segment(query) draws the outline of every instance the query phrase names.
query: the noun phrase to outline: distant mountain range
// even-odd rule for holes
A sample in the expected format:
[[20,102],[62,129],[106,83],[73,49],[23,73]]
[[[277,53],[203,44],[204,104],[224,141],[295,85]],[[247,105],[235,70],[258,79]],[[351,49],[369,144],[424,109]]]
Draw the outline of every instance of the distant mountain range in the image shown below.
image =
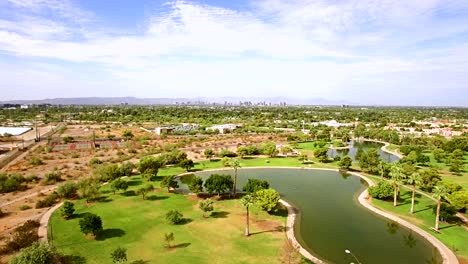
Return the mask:
[[80,97],[78,98],[57,98],[34,100],[18,100],[0,101],[0,104],[41,104],[64,105],[118,105],[122,104],[135,105],[163,105],[181,103],[213,103],[224,104],[225,102],[230,103],[237,104],[240,102],[252,102],[253,104],[265,102],[267,104],[276,104],[285,103],[289,105],[356,105],[352,103],[344,101],[332,101],[318,98],[312,99],[294,99],[283,97],[259,98],[231,97],[207,98],[208,97],[188,98],[147,98],[125,97]]

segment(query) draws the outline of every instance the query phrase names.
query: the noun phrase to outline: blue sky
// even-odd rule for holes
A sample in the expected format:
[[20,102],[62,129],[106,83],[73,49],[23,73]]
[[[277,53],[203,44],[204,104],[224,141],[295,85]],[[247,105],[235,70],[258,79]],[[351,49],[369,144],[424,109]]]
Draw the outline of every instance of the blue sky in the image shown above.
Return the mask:
[[0,100],[98,96],[171,97],[217,97],[226,96],[257,97],[322,98],[330,100],[343,100],[363,104],[408,105],[451,105],[468,106],[468,0],[410,0],[402,1],[380,0],[309,0],[171,1],[131,0],[0,0],[0,80],[2,89]]

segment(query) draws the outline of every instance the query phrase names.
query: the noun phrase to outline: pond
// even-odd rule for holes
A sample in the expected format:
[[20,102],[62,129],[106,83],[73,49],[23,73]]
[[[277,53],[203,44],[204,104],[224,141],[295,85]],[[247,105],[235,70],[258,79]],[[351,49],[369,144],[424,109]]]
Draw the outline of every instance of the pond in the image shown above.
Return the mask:
[[[295,235],[300,244],[307,250],[318,257],[330,263],[357,263],[350,254],[345,253],[346,249],[350,250],[358,259],[362,263],[441,263],[439,252],[428,242],[417,234],[391,221],[369,211],[359,204],[357,197],[366,187],[366,183],[357,176],[347,176],[333,171],[298,169],[266,168],[264,169],[239,169],[238,176],[238,189],[245,185],[248,178],[254,178],[266,180],[270,183],[270,187],[276,189],[282,197],[300,211],[294,227]],[[200,172],[196,174],[205,178],[215,172]],[[216,172],[233,175],[233,169]],[[180,188],[188,188],[182,182]],[[182,180],[187,183],[189,178]]]
[[351,147],[347,149],[329,149],[328,152],[328,156],[331,158],[335,158],[333,157],[338,156],[342,157],[346,155],[348,155],[354,160],[352,161],[356,161],[355,156],[358,150],[358,149],[362,149],[363,151],[367,151],[371,148],[375,148],[380,156],[382,160],[383,160],[390,163],[393,162],[397,161],[400,159],[395,155],[391,154],[381,150],[381,147],[385,145],[380,143],[367,141],[360,142],[356,141],[352,141],[349,146]]

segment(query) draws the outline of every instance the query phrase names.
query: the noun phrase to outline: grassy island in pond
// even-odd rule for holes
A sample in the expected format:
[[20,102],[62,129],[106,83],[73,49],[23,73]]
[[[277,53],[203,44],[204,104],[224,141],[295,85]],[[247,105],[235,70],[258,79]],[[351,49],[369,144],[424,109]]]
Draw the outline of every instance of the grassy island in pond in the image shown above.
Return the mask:
[[[141,186],[147,185],[146,180],[136,176],[128,179],[130,186],[126,193],[118,192],[114,195],[108,186],[101,188],[103,195],[99,201],[89,204],[83,200],[75,201],[75,215],[69,221],[62,218],[59,209],[54,213],[49,224],[49,237],[56,248],[64,254],[79,256],[88,263],[112,263],[111,254],[117,247],[126,248],[129,262],[141,260],[146,263],[279,263],[279,255],[286,238],[283,231],[287,212],[281,211],[275,215],[270,215],[253,207],[251,211],[251,236],[244,238],[245,220],[245,210],[238,199],[216,201],[214,205],[215,209],[211,217],[204,217],[198,206],[198,199],[194,196],[170,193],[160,188],[147,194],[144,201],[136,192]],[[102,217],[103,233],[94,239],[81,233],[78,222],[86,213],[92,213]],[[167,224],[165,216],[169,210],[177,210],[183,214],[183,220],[181,224],[175,225]],[[172,232],[175,240],[171,242],[171,248],[165,248],[164,235]],[[156,188],[160,182],[153,182]]]

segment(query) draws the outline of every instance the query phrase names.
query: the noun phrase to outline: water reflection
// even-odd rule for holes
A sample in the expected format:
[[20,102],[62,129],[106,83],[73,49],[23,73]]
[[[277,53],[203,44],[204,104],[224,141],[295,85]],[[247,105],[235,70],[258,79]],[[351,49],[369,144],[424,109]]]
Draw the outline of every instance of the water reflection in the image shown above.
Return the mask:
[[414,236],[413,235],[412,231],[411,231],[407,234],[409,235],[403,235],[403,237],[406,247],[407,245],[410,249],[411,248],[415,247],[417,242]]
[[388,233],[394,235],[392,234],[396,234],[399,229],[399,227],[400,227],[398,223],[391,221],[393,222],[387,222],[387,231]]

